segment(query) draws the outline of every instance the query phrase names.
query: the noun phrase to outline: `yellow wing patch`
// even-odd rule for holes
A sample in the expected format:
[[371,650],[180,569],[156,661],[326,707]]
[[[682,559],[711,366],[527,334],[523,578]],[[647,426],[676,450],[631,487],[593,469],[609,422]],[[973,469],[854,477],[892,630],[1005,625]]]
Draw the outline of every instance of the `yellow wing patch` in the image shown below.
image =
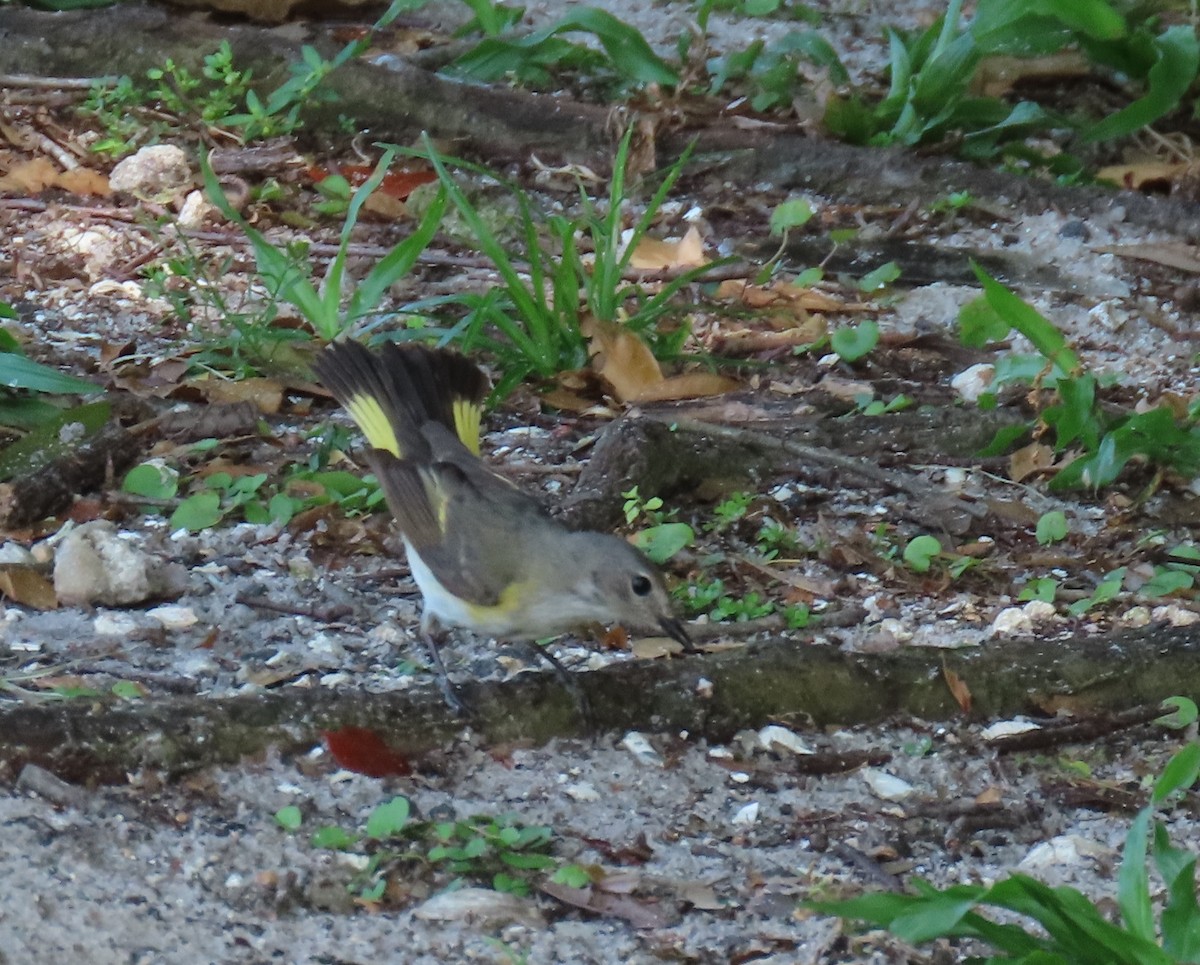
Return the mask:
[[475,455],[480,455],[480,432],[482,411],[479,405],[466,398],[454,398],[452,405],[455,431],[462,443]]
[[399,458],[403,458],[405,454],[400,451],[400,444],[384,410],[378,401],[366,393],[355,395],[345,402],[345,407],[371,446],[386,451]]

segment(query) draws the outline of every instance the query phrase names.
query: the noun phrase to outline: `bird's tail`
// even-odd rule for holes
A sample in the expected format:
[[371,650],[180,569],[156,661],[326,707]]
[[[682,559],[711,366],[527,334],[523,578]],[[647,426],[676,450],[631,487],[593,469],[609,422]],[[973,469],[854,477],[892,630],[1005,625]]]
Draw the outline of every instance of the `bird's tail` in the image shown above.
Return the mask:
[[420,433],[421,427],[435,421],[455,432],[466,447],[478,455],[482,402],[488,390],[488,379],[479,367],[458,352],[412,344],[385,343],[377,354],[354,341],[341,341],[330,344],[313,364],[317,376],[351,415],[370,445],[404,459],[418,455],[427,446]]

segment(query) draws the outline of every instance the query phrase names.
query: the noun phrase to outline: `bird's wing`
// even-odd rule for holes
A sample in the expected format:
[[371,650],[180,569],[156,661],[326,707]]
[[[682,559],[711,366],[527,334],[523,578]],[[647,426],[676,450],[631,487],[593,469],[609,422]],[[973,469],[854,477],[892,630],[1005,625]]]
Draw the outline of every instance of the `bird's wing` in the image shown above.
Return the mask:
[[369,459],[403,535],[441,585],[455,597],[476,606],[496,606],[505,590],[527,572],[526,558],[530,548],[538,546],[537,534],[559,527],[534,499],[492,473],[476,458],[423,464],[397,458],[385,451],[373,450]]

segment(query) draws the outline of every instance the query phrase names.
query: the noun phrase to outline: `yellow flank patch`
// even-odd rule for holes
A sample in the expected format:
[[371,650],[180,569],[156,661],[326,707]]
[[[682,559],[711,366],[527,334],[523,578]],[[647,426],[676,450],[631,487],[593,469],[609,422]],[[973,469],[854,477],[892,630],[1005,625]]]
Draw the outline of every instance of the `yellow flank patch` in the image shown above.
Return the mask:
[[465,398],[457,398],[453,400],[452,407],[456,433],[461,442],[475,455],[480,455],[480,431],[482,411],[480,406]]
[[384,409],[376,399],[366,394],[358,394],[349,399],[344,405],[371,446],[391,453],[398,458],[403,458],[398,439],[390,424]]
[[462,601],[472,618],[480,624],[484,624],[502,617],[509,617],[524,609],[527,584],[512,583],[502,591],[499,601],[495,604],[490,606]]

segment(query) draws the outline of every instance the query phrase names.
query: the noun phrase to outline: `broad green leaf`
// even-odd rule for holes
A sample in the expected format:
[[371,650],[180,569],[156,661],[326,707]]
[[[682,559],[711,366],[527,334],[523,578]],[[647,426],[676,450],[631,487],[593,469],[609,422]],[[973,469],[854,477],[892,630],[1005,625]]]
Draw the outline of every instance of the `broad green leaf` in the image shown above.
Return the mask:
[[332,850],[346,850],[354,846],[358,840],[357,835],[337,826],[326,826],[317,830],[312,836],[311,842],[313,847]]
[[695,534],[691,526],[685,523],[666,523],[641,530],[633,535],[630,541],[653,562],[660,565],[664,563],[685,547],[691,545],[695,539]]
[[883,289],[900,277],[901,271],[898,265],[894,262],[888,262],[869,272],[858,280],[857,285],[858,289],[865,293],[872,293]]
[[382,839],[399,834],[407,824],[410,813],[410,802],[404,796],[398,796],[374,809],[368,818],[366,826],[367,835],[376,839]]
[[130,469],[122,483],[122,491],[136,495],[154,499],[171,499],[178,493],[178,473],[168,467],[154,463],[144,463]]
[[836,354],[846,362],[854,362],[868,353],[876,346],[879,336],[878,324],[868,319],[855,326],[838,329],[830,335],[830,344]]
[[930,569],[932,562],[942,551],[941,545],[935,537],[928,535],[920,535],[911,540],[904,549],[903,556],[904,561],[914,572],[923,573]]
[[1011,330],[1011,325],[1000,316],[984,296],[980,296],[967,303],[960,309],[957,320],[960,340],[965,346],[979,349],[990,342],[997,342],[1006,338]]
[[194,494],[186,498],[176,509],[170,519],[169,524],[172,530],[185,529],[191,532],[198,532],[216,525],[222,518],[223,514],[220,507],[220,494],[211,490]]
[[276,821],[282,829],[289,831],[294,831],[298,830],[302,823],[302,814],[300,808],[294,805],[288,805],[278,810],[274,816]]
[[805,198],[794,198],[777,205],[770,216],[770,233],[775,236],[782,235],[786,230],[804,225],[814,216],[813,208]]
[[1154,575],[1138,589],[1141,595],[1153,598],[1191,589],[1196,581],[1192,574],[1176,570],[1161,568],[1156,568]]
[[1036,528],[1036,538],[1039,544],[1044,546],[1060,541],[1065,538],[1068,532],[1068,524],[1064,513],[1056,510],[1045,513],[1039,518]]
[[1180,729],[1191,726],[1200,717],[1200,713],[1195,702],[1188,698],[1180,696],[1166,698],[1162,703],[1164,709],[1170,708],[1171,712],[1155,720],[1154,723],[1166,727]]

